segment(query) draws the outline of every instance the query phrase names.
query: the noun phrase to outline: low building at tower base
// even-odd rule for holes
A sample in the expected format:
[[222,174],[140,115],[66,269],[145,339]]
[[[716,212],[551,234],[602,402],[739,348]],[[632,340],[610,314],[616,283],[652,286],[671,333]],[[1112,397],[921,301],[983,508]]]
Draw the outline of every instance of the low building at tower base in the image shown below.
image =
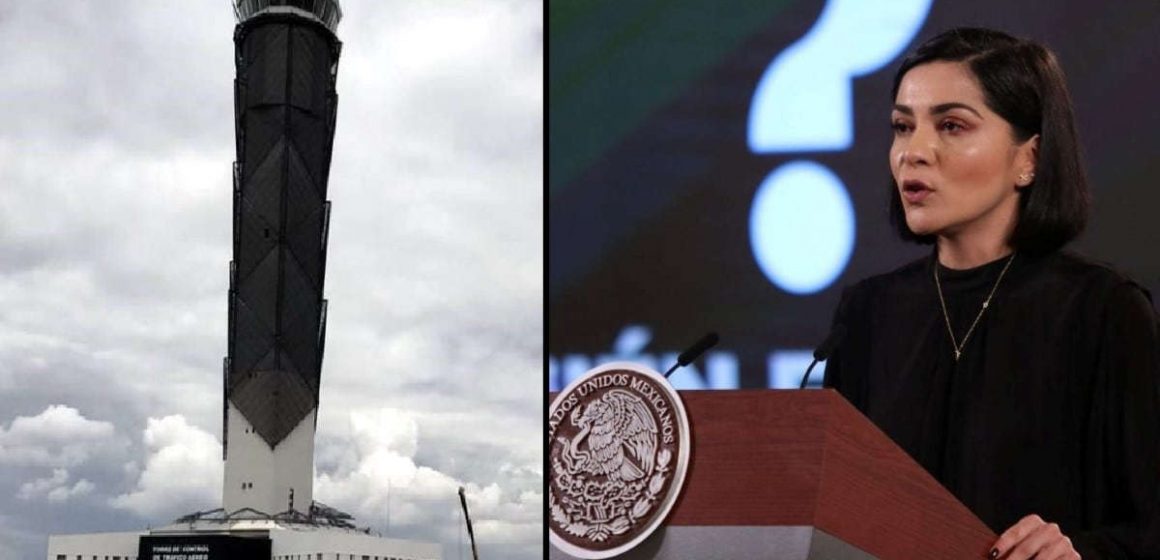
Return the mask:
[[227,514],[221,509],[188,515],[167,526],[138,532],[99,533],[49,536],[47,560],[379,560],[442,560],[441,547],[435,543],[386,538],[373,535],[366,529],[359,530],[349,523],[350,516],[316,503],[308,516],[294,511],[271,516],[250,509]]

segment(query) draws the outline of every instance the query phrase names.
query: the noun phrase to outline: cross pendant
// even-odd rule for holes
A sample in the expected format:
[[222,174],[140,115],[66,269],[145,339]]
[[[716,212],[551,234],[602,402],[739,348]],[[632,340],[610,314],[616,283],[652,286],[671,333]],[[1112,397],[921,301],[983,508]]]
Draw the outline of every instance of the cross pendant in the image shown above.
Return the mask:
[[955,360],[958,361],[960,357],[961,353],[961,351],[956,349],[955,352]]

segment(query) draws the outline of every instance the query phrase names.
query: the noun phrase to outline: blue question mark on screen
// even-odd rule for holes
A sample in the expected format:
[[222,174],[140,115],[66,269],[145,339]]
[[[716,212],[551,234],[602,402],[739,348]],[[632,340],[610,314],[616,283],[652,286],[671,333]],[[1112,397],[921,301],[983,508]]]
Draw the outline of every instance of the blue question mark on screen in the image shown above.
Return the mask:
[[[868,2],[864,0],[828,0],[815,24],[803,37],[776,56],[760,79],[752,100],[748,120],[748,147],[756,154],[849,150],[853,142],[852,78],[872,73],[893,60],[917,33],[926,18],[933,0],[892,0],[885,2]],[[855,217],[850,199],[842,180],[827,167],[807,159],[787,162],[770,173],[758,187],[749,216],[751,247],[761,271],[776,285],[787,292],[801,295],[814,293],[827,287],[844,271],[854,247]]]

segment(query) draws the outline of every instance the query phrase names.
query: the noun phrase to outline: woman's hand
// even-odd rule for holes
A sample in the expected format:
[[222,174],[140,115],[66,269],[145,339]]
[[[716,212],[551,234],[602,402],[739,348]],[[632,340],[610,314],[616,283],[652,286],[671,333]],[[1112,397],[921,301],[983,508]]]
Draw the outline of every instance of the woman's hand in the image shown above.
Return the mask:
[[1037,560],[1080,560],[1080,556],[1075,550],[1070,539],[1062,533],[1058,525],[1054,523],[1047,523],[1037,515],[1033,514],[1024,517],[1001,535],[990,552],[990,559],[1017,560],[1027,560],[1033,558]]

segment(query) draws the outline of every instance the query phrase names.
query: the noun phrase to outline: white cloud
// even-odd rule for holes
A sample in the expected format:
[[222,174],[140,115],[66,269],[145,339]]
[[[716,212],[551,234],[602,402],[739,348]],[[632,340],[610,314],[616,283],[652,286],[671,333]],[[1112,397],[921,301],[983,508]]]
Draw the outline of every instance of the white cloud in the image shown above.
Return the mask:
[[22,485],[18,493],[17,497],[23,500],[28,500],[43,494],[64,484],[68,478],[67,469],[53,469],[53,475],[47,478],[38,479]]
[[[325,434],[326,457],[345,457],[354,468],[320,472],[316,477],[315,494],[317,500],[354,514],[358,522],[384,528],[389,522],[391,534],[450,543],[455,541],[463,526],[457,488],[464,487],[478,542],[493,544],[535,544],[542,532],[542,494],[537,490],[506,487],[494,482],[483,486],[477,481],[459,479],[416,461],[416,451],[423,443],[420,439],[422,417],[406,410],[382,408],[358,410],[349,413],[348,431],[340,434]],[[506,465],[507,472],[529,472],[535,467]]]
[[47,497],[50,502],[63,502],[75,496],[80,496],[88,494],[94,489],[94,485],[86,479],[80,479],[73,487],[63,486],[55,488],[48,493]]
[[222,480],[221,446],[219,441],[209,433],[187,423],[184,417],[176,414],[159,419],[150,418],[143,437],[149,455],[135,487],[131,492],[117,496],[109,502],[113,507],[128,510],[148,518],[166,519],[194,511],[220,507]]
[[411,517],[420,514],[408,505],[414,498],[442,494],[453,495],[457,484],[449,477],[431,469],[415,464],[414,457],[418,444],[418,427],[414,416],[406,411],[394,409],[358,410],[349,413],[349,423],[345,432],[327,440],[330,448],[326,454],[347,458],[347,463],[334,472],[321,472],[316,476],[315,495],[317,500],[342,509],[348,509],[358,517],[385,519],[389,501],[393,523],[418,524],[424,520]]
[[64,468],[53,469],[53,474],[49,477],[38,479],[24,484],[20,487],[17,497],[22,500],[30,500],[44,496],[51,502],[64,502],[72,497],[85,495],[91,492],[95,485],[83,478],[70,487],[68,483],[70,473]]
[[73,467],[85,463],[89,458],[103,449],[121,444],[114,436],[114,426],[109,422],[89,420],[81,415],[76,409],[62,405],[51,405],[38,415],[30,417],[18,416],[7,429],[0,428],[0,464],[49,467]]
[[22,500],[28,501],[44,496],[50,502],[58,503],[67,501],[71,498],[88,494],[94,489],[94,485],[86,479],[81,479],[71,486],[68,485],[69,475],[68,470],[61,468],[53,469],[53,474],[49,477],[38,479],[24,484],[20,487],[17,497]]
[[543,533],[543,497],[541,492],[526,490],[518,493],[502,490],[496,483],[483,488],[468,484],[465,493],[477,543],[481,546],[508,545],[515,545],[532,543],[541,538]]
[[356,449],[364,456],[370,456],[379,453],[387,453],[408,458],[414,457],[418,443],[418,426],[413,416],[401,410],[385,408],[371,411],[358,411],[350,413],[350,427]]

